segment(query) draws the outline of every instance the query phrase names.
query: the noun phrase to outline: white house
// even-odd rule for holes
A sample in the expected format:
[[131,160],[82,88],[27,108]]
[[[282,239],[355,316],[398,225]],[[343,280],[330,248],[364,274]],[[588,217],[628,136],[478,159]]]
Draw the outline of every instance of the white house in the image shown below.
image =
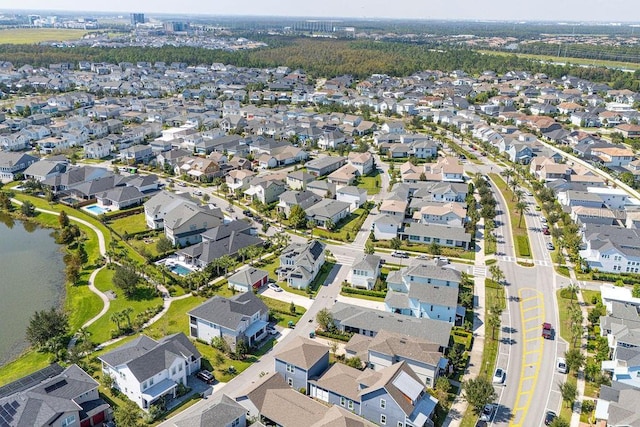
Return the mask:
[[149,410],[150,406],[164,396],[169,395],[175,397],[178,384],[187,384],[187,376],[194,374],[200,370],[201,362],[201,355],[190,340],[181,332],[156,341],[144,335],[97,358],[102,362],[102,371],[104,375],[112,376],[115,387],[144,410]]
[[402,227],[402,217],[392,215],[384,214],[386,215],[381,215],[376,218],[373,224],[373,229],[374,235],[377,240],[389,240],[395,237],[398,237],[399,232]]
[[373,289],[376,281],[380,274],[380,257],[373,254],[364,254],[363,256],[355,260],[350,271],[350,280],[348,280],[353,287],[369,289]]
[[585,224],[583,231],[583,241],[586,245],[585,249],[580,251],[580,255],[591,268],[596,268],[600,271],[604,272],[623,273],[636,273],[640,272],[640,230],[634,229],[630,229],[608,225],[594,224]]
[[355,167],[360,175],[367,175],[373,171],[374,164],[374,160],[373,155],[367,151],[362,153],[354,152],[349,153],[348,158],[348,163]]
[[283,250],[280,256],[280,266],[278,272],[278,279],[287,281],[288,285],[297,289],[305,289],[311,284],[318,274],[325,261],[324,244],[317,240],[313,240],[305,244],[297,243],[293,243]]
[[338,201],[345,202],[350,204],[350,211],[353,212],[361,206],[367,201],[367,191],[363,189],[353,186],[346,186],[342,187],[336,191],[336,200]]

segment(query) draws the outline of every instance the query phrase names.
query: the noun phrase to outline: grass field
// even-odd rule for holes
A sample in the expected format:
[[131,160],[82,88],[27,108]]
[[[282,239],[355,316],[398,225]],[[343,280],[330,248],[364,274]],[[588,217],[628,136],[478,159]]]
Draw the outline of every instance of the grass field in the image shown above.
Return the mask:
[[555,63],[564,63],[582,65],[589,65],[613,68],[631,69],[635,70],[640,69],[640,64],[627,62],[614,61],[590,59],[585,58],[565,57],[560,58],[547,55],[543,55],[519,53],[484,50],[479,50],[479,52],[489,55],[502,56],[518,56],[516,57],[531,59]]
[[360,183],[358,184],[358,188],[366,189],[368,195],[374,195],[380,192],[381,181],[381,177],[378,171],[372,176],[364,176],[359,178]]
[[68,29],[25,29],[8,29],[0,30],[0,44],[33,44],[48,41],[59,41],[76,40],[81,38],[88,32],[84,30]]
[[110,225],[113,230],[121,236],[125,233],[131,234],[148,230],[145,219],[145,213],[140,213],[138,214],[132,215],[124,217],[111,221],[109,225]]

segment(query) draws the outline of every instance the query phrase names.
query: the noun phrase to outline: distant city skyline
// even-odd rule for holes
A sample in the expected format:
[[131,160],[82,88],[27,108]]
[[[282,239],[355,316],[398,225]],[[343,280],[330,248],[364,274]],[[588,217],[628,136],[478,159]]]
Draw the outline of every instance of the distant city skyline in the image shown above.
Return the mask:
[[539,0],[535,2],[514,2],[510,0],[490,0],[486,2],[479,2],[475,0],[400,0],[393,2],[382,0],[325,0],[321,2],[284,0],[277,1],[247,0],[240,2],[207,2],[200,0],[140,0],[133,2],[129,0],[113,0],[104,3],[73,0],[23,0],[12,5],[20,9],[94,12],[144,13],[148,15],[159,14],[193,14],[216,15],[258,16],[316,17],[333,17],[360,18],[480,20],[525,21],[551,21],[636,22],[640,22],[640,8],[635,0]]

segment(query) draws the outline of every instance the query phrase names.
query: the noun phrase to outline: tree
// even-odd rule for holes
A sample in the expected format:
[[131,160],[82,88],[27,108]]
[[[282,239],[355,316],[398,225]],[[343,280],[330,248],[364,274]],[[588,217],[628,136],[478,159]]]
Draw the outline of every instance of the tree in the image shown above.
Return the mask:
[[439,402],[443,402],[447,401],[449,393],[451,389],[451,385],[448,379],[444,376],[440,376],[437,380],[434,388],[435,396]]
[[374,254],[375,250],[375,248],[372,242],[371,241],[367,241],[365,244],[364,251],[365,254]]
[[240,359],[244,359],[244,358],[249,351],[250,350],[246,340],[242,339],[238,339],[236,343],[236,347],[235,352],[237,358]]
[[480,377],[465,380],[462,385],[462,398],[469,403],[476,413],[479,413],[485,405],[495,400],[498,397],[491,381],[483,376],[478,376]]
[[325,221],[325,228],[330,231],[334,231],[336,225],[331,219],[327,219],[329,220]]
[[466,368],[467,360],[465,356],[465,349],[464,345],[460,344],[454,344],[447,356],[455,372],[462,372]]
[[640,284],[635,284],[633,287],[632,292],[632,296],[635,298],[640,298]]
[[138,284],[140,280],[140,277],[133,266],[129,264],[123,265],[116,265],[114,274],[112,280],[114,285],[115,285],[124,291],[125,295],[128,297],[132,296],[135,292]]
[[69,226],[69,220],[68,216],[64,210],[60,212],[58,219],[58,220],[60,227],[64,229],[65,228]]
[[122,330],[121,329],[121,326],[120,321],[122,320],[122,316],[120,312],[114,312],[110,317],[111,322],[115,323],[118,331]]
[[503,272],[498,265],[495,264],[490,266],[489,271],[492,278],[495,282],[500,283],[505,277],[504,273]]
[[393,237],[390,241],[390,247],[394,250],[398,250],[401,248],[402,242],[398,237]]
[[30,201],[26,201],[22,204],[21,209],[21,213],[26,217],[31,217],[35,216],[35,207]]
[[512,176],[514,176],[515,172],[513,169],[505,169],[499,174],[501,175],[506,179],[506,183],[507,187],[509,185],[509,181]]
[[81,267],[78,263],[74,262],[68,262],[65,267],[65,272],[66,280],[73,285],[76,285],[80,279]]
[[117,406],[114,411],[114,416],[117,426],[122,427],[139,427],[144,425],[142,414],[141,410],[136,403],[128,399],[122,399],[124,400],[123,404]]
[[34,346],[43,347],[49,342],[55,339],[64,337],[68,332],[69,326],[67,314],[63,311],[52,308],[48,310],[36,311],[30,319],[26,332],[26,339]]
[[103,373],[100,378],[100,383],[105,389],[110,390],[113,388],[115,381],[113,377],[109,374],[103,372]]
[[577,373],[584,365],[586,361],[586,358],[578,348],[573,348],[565,352],[565,358],[567,366],[569,370],[574,372],[575,376]]
[[575,400],[577,396],[577,388],[575,384],[570,382],[559,382],[558,385],[563,401],[567,403],[567,407],[570,407]]
[[296,307],[293,301],[291,301],[289,309],[290,313],[294,315],[296,314]]
[[130,315],[134,312],[133,308],[129,307],[126,307],[121,313],[122,318],[126,319],[129,331],[130,330],[132,329],[132,325]]
[[165,236],[161,236],[156,243],[156,249],[160,254],[165,253],[170,251],[174,248],[170,240]]
[[306,214],[303,208],[299,205],[295,205],[291,207],[289,215],[289,220],[291,226],[297,229],[303,228],[306,224]]
[[439,244],[434,241],[432,241],[429,245],[428,250],[430,254],[436,256],[441,254],[441,249]]
[[520,229],[523,216],[524,213],[528,211],[528,207],[527,203],[526,203],[522,201],[516,203],[515,208],[516,211],[519,212],[519,216],[518,229],[519,227]]
[[6,193],[4,192],[0,192],[0,210],[11,212],[13,209],[13,205],[12,205],[10,196]]
[[487,324],[492,332],[492,339],[495,340],[496,338],[495,332],[500,326],[501,322],[500,317],[502,311],[496,304],[490,308],[488,316],[486,320]]
[[316,316],[316,320],[318,324],[323,330],[328,331],[334,328],[334,320],[333,315],[327,308],[323,308],[318,312]]

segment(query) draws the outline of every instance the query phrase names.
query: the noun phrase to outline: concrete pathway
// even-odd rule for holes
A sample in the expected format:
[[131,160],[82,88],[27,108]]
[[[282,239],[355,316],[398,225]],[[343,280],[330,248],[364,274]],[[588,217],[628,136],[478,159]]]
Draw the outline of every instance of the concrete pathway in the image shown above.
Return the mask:
[[[484,320],[485,310],[485,276],[474,276],[474,319],[473,326],[474,342],[470,354],[469,362],[465,373],[463,379],[470,379],[478,376],[481,368],[485,336],[485,324]],[[467,402],[461,397],[461,389],[452,404],[451,408],[443,424],[443,427],[456,427],[460,425],[468,406]],[[484,230],[484,220],[482,219],[477,223],[476,238],[476,248],[475,267],[485,267],[484,241],[481,237],[481,230]],[[450,382],[454,385],[460,385],[456,382]]]
[[[584,368],[577,372],[577,398],[574,404],[570,423],[571,427],[580,427],[580,422],[581,406],[583,402],[586,383],[585,384]],[[577,298],[582,314],[582,323],[583,331],[587,329],[588,315],[588,311],[581,291],[577,292]],[[580,351],[587,357],[587,335],[585,332],[581,338],[581,344]],[[576,277],[574,268],[570,268],[571,280],[579,286],[579,282]]]

